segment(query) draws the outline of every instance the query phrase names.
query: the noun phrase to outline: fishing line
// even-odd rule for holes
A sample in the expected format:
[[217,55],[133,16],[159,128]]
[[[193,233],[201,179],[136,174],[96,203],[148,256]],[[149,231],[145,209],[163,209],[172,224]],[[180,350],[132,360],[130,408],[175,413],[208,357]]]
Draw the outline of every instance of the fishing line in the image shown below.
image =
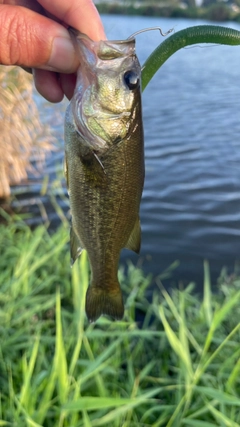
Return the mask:
[[195,44],[197,45],[185,47],[182,49],[186,50],[195,49],[195,48],[206,49],[215,47],[219,47],[222,45],[218,44],[203,45]]

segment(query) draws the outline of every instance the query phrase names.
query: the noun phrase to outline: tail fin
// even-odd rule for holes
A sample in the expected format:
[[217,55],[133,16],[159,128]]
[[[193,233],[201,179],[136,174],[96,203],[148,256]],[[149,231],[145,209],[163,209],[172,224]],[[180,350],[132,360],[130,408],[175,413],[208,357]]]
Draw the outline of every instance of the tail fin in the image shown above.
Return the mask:
[[117,320],[122,319],[124,312],[124,307],[123,303],[122,294],[119,284],[112,291],[108,288],[103,288],[93,284],[88,287],[86,298],[86,311],[89,322],[95,322],[101,315],[108,315],[112,317]]

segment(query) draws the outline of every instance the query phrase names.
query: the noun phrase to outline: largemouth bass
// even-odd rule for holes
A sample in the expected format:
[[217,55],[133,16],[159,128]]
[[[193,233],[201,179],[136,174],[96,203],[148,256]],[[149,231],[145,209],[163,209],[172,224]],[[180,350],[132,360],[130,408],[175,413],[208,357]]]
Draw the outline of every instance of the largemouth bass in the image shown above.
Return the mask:
[[71,259],[73,264],[83,248],[87,250],[91,271],[91,282],[86,294],[86,313],[90,321],[94,321],[102,314],[111,316],[116,319],[122,319],[124,312],[122,294],[117,276],[120,251],[124,247],[140,253],[141,233],[139,215],[139,209],[144,180],[144,156],[141,99],[141,68],[135,52],[135,39],[95,42],[83,34],[71,30],[72,35],[81,65],[78,70],[76,88],[72,99],[67,109],[65,123],[65,170],[69,194],[72,221],[70,240]]

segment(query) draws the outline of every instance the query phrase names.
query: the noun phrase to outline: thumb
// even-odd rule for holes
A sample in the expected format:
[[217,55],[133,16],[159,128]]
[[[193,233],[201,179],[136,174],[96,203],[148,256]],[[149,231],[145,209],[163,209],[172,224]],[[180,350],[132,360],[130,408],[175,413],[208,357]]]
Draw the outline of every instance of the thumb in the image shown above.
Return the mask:
[[16,65],[33,68],[39,68],[59,72],[72,73],[76,71],[78,65],[78,61],[76,57],[73,44],[66,28],[54,21],[29,9],[20,6],[6,5],[0,5],[0,64],[5,65]]

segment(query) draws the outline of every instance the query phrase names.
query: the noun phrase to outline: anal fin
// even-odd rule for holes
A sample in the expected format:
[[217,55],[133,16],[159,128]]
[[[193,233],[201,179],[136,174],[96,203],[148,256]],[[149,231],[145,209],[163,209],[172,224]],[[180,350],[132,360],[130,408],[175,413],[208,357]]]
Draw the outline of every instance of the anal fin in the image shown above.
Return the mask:
[[127,243],[126,246],[126,248],[132,250],[137,253],[141,252],[140,251],[141,243],[141,228],[139,216],[138,215]]
[[71,265],[72,267],[76,259],[80,256],[83,249],[82,243],[81,242],[77,235],[76,235],[72,226],[71,225],[70,234],[70,251],[71,261]]

